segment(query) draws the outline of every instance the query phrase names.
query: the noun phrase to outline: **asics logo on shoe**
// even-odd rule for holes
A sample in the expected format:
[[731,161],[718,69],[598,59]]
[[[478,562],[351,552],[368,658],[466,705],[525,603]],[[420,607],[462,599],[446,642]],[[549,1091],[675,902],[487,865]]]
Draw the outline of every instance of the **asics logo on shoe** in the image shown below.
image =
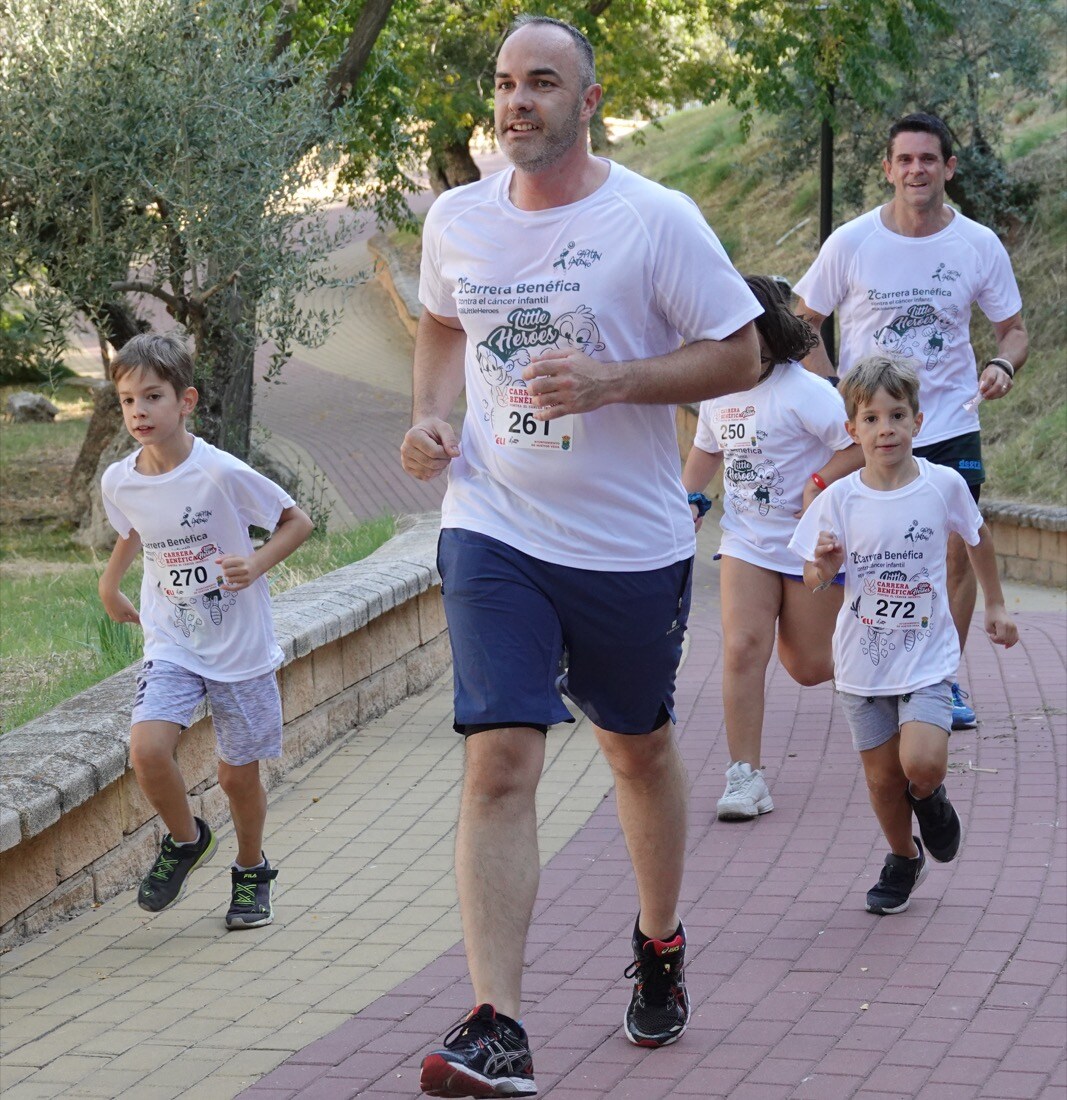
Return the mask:
[[526,1051],[510,1051],[496,1040],[484,1041],[480,1044],[489,1054],[485,1064],[485,1072],[487,1076],[496,1077],[518,1073],[532,1071],[532,1061]]

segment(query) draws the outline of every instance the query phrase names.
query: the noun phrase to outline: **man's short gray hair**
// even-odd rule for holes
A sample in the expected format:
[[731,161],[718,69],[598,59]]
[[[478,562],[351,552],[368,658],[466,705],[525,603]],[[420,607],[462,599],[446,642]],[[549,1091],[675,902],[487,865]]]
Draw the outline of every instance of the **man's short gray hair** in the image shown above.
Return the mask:
[[576,47],[578,53],[579,75],[583,91],[587,88],[596,83],[595,61],[593,48],[587,36],[573,25],[549,16],[523,14],[515,18],[507,30],[504,41],[523,27],[531,25],[540,25],[556,27],[562,30],[570,36]]

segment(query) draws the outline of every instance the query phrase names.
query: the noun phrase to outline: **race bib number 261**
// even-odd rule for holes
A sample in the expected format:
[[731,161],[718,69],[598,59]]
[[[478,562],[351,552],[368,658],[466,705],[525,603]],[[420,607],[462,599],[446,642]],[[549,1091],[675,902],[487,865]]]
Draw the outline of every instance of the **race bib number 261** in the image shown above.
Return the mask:
[[520,386],[509,386],[507,390],[507,405],[494,409],[493,422],[495,440],[498,445],[519,447],[568,453],[573,449],[574,415],[570,414],[552,420],[542,421],[535,417],[536,406],[525,388]]

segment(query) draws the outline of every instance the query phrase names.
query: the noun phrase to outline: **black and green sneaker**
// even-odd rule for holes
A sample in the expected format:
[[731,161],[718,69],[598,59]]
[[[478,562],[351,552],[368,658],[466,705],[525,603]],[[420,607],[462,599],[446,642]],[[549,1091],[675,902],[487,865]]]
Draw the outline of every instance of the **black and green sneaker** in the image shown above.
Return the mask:
[[184,845],[176,844],[169,833],[163,838],[158,856],[152,868],[141,882],[138,894],[138,904],[143,909],[154,913],[162,911],[177,903],[184,894],[189,874],[210,859],[217,849],[217,839],[208,825],[201,818],[195,818],[199,831],[199,838],[194,844]]
[[272,903],[274,883],[279,871],[271,868],[265,856],[263,866],[246,870],[231,869],[232,884],[231,903],[225,919],[226,927],[231,930],[255,928],[269,924],[274,920]]

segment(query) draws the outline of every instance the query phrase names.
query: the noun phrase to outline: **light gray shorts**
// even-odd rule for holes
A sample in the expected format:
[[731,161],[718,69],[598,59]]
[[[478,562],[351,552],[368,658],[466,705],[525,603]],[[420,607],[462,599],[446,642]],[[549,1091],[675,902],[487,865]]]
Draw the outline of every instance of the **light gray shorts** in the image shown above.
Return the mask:
[[867,697],[841,692],[837,692],[849,724],[855,749],[861,752],[879,747],[895,735],[903,724],[909,722],[921,722],[940,727],[950,734],[952,717],[951,681],[947,679],[907,694]]
[[244,681],[222,682],[208,679],[167,660],[144,661],[137,678],[137,688],[131,720],[132,725],[149,721],[171,722],[187,729],[198,705],[206,696],[210,703],[219,759],[232,766],[239,766],[263,759],[280,757],[282,749],[282,710],[276,675],[273,671]]

